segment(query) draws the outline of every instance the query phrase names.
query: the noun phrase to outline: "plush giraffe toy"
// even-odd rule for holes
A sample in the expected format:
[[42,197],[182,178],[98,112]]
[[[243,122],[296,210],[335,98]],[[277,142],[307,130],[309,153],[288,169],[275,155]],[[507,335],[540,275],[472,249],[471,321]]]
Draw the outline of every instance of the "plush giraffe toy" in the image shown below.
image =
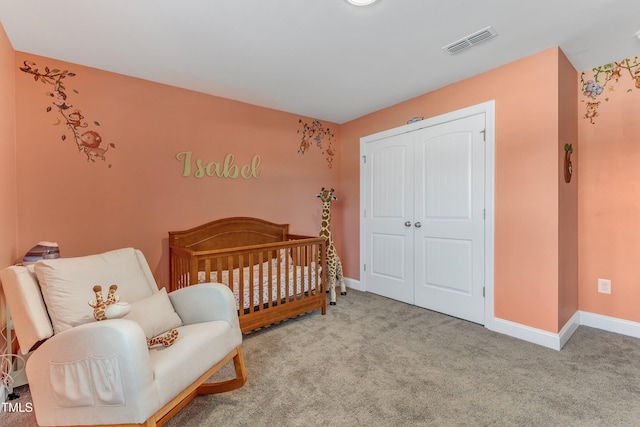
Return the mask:
[[[95,285],[93,288],[96,300],[87,302],[94,309],[94,318],[98,321],[122,317],[129,313],[130,307],[128,303],[119,303],[119,296],[115,295],[118,286],[114,284],[109,287],[106,302],[103,298],[101,285]],[[161,343],[165,347],[172,345],[176,340],[179,334],[178,330],[172,329],[160,336],[152,338],[147,338],[147,342],[148,348]]]
[[341,289],[341,295],[347,295],[346,286],[344,281],[341,261],[333,242],[330,227],[330,221],[331,215],[330,210],[331,202],[338,199],[333,195],[334,189],[327,190],[323,187],[321,192],[317,196],[322,202],[323,206],[321,227],[319,235],[327,240],[326,258],[328,274],[328,286],[331,293],[330,305],[336,305],[336,281],[339,281]]
[[149,348],[155,345],[162,344],[165,348],[171,345],[175,342],[178,337],[179,333],[176,329],[171,329],[166,333],[160,336],[152,338],[147,338],[147,344]]

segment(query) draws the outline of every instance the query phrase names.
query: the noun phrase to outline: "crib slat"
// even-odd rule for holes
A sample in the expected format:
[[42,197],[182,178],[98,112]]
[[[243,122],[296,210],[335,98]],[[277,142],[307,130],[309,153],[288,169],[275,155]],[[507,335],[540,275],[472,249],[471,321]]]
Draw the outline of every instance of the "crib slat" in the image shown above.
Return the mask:
[[216,270],[217,276],[216,274],[217,280],[217,282],[222,283],[222,274],[223,258],[221,257],[215,257],[216,261]]
[[268,256],[267,277],[269,278],[268,282],[268,308],[274,307],[273,283],[273,269],[274,261],[280,258],[275,254],[279,254],[279,251],[269,251]]
[[[254,282],[254,271],[253,264],[254,266],[253,258],[253,253],[249,251],[248,258],[248,265],[249,278],[245,286],[249,286],[249,313],[253,313],[255,310],[255,286],[253,286]],[[240,266],[244,266],[244,263],[241,262]],[[244,272],[244,267],[240,269]],[[241,281],[244,283],[244,280]]]
[[266,302],[264,296],[264,266],[263,264],[264,260],[264,256],[263,252],[258,252],[258,258],[257,262],[258,268],[258,275],[257,279],[258,283],[258,304],[257,311],[262,310]]
[[237,258],[237,262],[238,264],[237,268],[229,272],[235,274],[237,271],[237,281],[235,277],[233,282],[235,288],[235,283],[237,282],[239,299],[240,301],[240,310],[242,313],[246,313],[246,309],[247,303],[245,296],[244,279],[244,272],[243,268],[244,264],[244,257],[241,253]]
[[294,264],[292,272],[293,272],[292,284],[293,288],[292,293],[292,300],[296,300],[299,299],[298,294],[299,294],[298,289],[298,270],[297,266],[301,265],[300,260],[301,262],[300,251],[301,247],[298,246],[298,247],[293,248],[296,253],[296,263]]
[[204,279],[204,283],[207,283],[211,281],[211,260],[210,258],[206,258],[204,262],[204,272],[205,274]]
[[198,282],[198,267],[199,261],[197,257],[192,259],[190,264],[189,283],[190,285],[199,283]]
[[274,274],[275,280],[275,290],[276,294],[274,297],[276,305],[282,305],[284,296],[283,293],[284,291],[282,279],[284,273],[284,269],[286,264],[286,256],[283,257],[281,252],[278,250],[278,261],[276,265]]

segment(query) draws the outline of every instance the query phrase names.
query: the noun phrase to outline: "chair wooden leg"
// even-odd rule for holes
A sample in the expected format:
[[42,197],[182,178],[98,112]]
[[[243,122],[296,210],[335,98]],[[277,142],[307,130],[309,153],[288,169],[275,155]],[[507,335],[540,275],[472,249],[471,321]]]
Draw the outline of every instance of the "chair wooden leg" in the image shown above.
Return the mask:
[[246,383],[247,375],[242,350],[240,346],[236,349],[236,354],[233,358],[234,365],[236,376],[234,379],[215,383],[205,383],[200,385],[197,390],[198,394],[215,394],[234,390],[243,386]]
[[151,417],[146,421],[142,424],[116,424],[102,425],[104,424],[96,425],[88,425],[78,426],[80,425],[68,426],[69,427],[158,427],[161,425],[156,423],[155,418],[156,417]]

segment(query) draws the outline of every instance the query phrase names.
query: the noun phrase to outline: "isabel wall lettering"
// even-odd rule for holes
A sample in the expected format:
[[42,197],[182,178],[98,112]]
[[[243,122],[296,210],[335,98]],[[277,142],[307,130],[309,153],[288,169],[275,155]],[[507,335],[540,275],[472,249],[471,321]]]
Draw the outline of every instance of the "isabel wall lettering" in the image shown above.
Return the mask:
[[176,160],[183,162],[183,177],[188,177],[192,176],[199,179],[207,177],[212,177],[236,179],[238,178],[249,179],[259,179],[262,175],[260,168],[261,159],[259,155],[254,155],[249,163],[241,165],[234,164],[235,159],[234,155],[230,153],[226,155],[222,162],[216,162],[214,161],[206,162],[199,158],[194,158],[191,151],[184,151],[176,154]]

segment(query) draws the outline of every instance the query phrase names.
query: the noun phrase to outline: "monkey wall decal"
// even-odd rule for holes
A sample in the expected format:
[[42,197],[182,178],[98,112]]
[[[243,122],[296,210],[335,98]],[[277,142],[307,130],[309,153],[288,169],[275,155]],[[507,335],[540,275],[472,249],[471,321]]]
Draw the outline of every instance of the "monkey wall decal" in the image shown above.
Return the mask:
[[[46,110],[47,112],[56,111],[59,115],[54,125],[66,124],[66,131],[70,131],[78,151],[86,156],[87,162],[106,161],[106,154],[110,148],[116,148],[115,143],[108,143],[105,148],[101,148],[103,138],[97,130],[93,129],[82,132],[81,130],[90,127],[89,123],[84,120],[84,116],[79,109],[70,110],[73,106],[67,94],[66,79],[76,75],[68,70],[51,69],[46,65],[43,70],[39,70],[34,62],[25,60],[19,68],[22,72],[32,75],[35,81],[44,83],[52,86],[51,90],[45,92],[45,95],[51,98],[53,107],[49,105]],[[68,132],[61,136],[62,141],[67,141]],[[91,123],[97,127],[101,125],[97,120]],[[79,93],[74,88],[73,93]]]

